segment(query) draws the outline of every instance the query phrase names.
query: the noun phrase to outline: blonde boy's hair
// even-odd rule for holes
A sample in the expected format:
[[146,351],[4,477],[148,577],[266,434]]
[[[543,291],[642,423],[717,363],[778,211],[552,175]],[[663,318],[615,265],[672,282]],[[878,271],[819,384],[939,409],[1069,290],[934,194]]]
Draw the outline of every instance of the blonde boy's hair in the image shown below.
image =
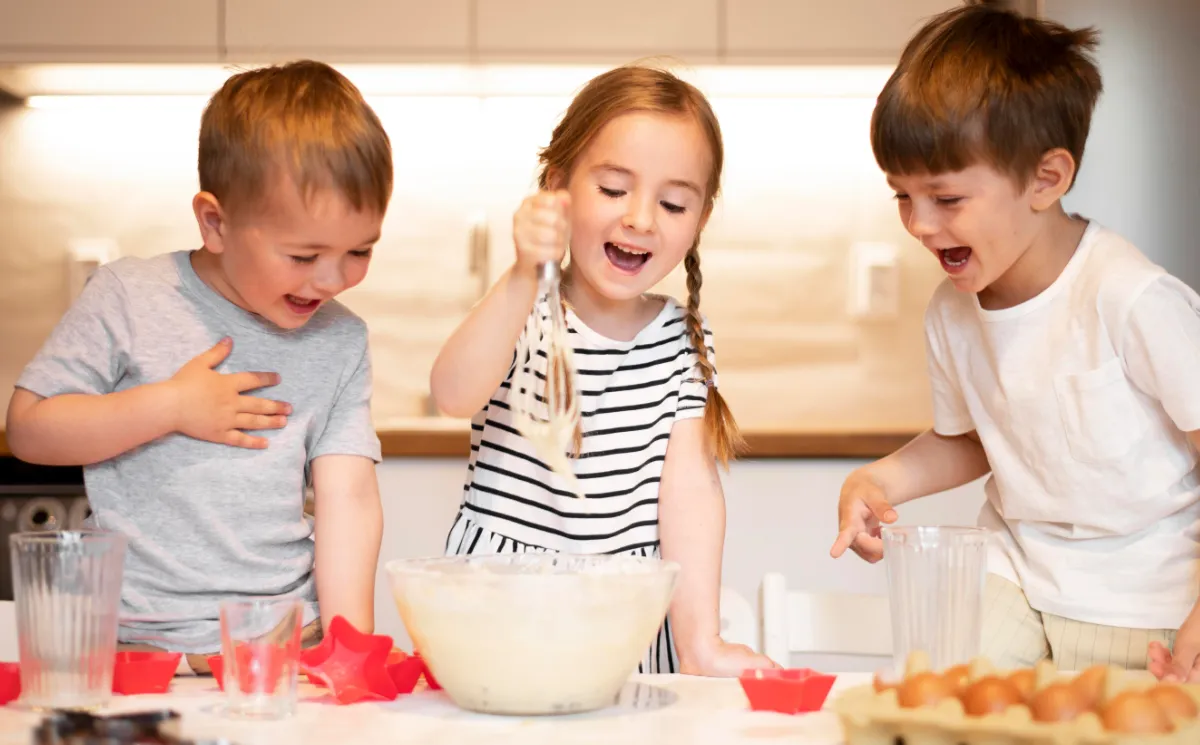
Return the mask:
[[198,161],[200,190],[213,194],[228,210],[258,207],[279,175],[292,177],[305,199],[320,190],[334,189],[356,210],[385,214],[393,186],[391,143],[378,118],[359,91],[348,79],[325,63],[303,60],[281,65],[260,68],[233,75],[210,100],[201,119]]

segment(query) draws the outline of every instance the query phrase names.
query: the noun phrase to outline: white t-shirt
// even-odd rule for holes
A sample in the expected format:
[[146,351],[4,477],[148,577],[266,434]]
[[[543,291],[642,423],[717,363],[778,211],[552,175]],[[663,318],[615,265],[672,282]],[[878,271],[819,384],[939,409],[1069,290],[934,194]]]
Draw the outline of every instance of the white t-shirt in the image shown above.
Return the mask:
[[1089,623],[1132,628],[1178,628],[1197,600],[1200,553],[1200,471],[1186,432],[1200,428],[1200,295],[1153,263],[1116,233],[1090,222],[1071,261],[1050,288],[1023,304],[1002,310],[984,311],[974,293],[959,293],[948,281],[937,289],[925,315],[936,432],[949,437],[976,430],[992,467],[979,523],[990,530],[989,570],[1021,585],[1034,609]]

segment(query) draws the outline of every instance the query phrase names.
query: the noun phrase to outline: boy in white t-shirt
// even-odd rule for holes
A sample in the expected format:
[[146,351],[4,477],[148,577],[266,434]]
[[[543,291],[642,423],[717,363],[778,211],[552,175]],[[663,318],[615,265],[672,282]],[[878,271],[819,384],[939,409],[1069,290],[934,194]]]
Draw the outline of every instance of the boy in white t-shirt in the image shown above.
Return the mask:
[[852,473],[841,490],[835,558],[849,548],[871,562],[881,559],[879,525],[897,519],[893,506],[990,475],[980,522],[990,533],[982,651],[1000,666],[1027,666],[1050,656],[1062,670],[1105,664],[1151,669],[1158,677],[1200,678],[1200,611],[1196,611],[1200,526],[1200,385],[1200,296],[1094,220],[1066,213],[1060,201],[1072,185],[1084,150],[1093,107],[1103,86],[1089,53],[1098,40],[1093,29],[1074,30],[983,5],[951,10],[931,20],[911,41],[877,101],[871,128],[873,150],[895,193],[904,226],[940,261],[947,278],[932,296],[925,319],[935,426],[895,453]]

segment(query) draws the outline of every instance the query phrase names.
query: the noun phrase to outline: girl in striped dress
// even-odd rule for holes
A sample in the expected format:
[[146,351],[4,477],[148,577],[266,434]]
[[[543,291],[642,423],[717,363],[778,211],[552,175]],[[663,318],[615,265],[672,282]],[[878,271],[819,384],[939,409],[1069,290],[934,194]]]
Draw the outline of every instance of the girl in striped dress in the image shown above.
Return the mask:
[[[726,464],[739,443],[736,425],[718,390],[711,334],[699,309],[701,281],[699,240],[719,187],[723,156],[720,128],[708,102],[697,89],[665,71],[631,65],[611,70],[590,81],[577,96],[540,154],[539,192],[524,201],[513,218],[516,260],[444,345],[431,372],[431,389],[438,406],[450,416],[473,417],[471,454],[461,507],[447,539],[448,555],[545,551],[655,556],[680,563],[681,574],[668,619],[642,663],[641,671],[725,675],[775,664],[744,646],[725,643],[719,637],[718,601],[726,511],[716,461]],[[515,351],[530,313],[547,314],[545,298],[537,296],[537,268],[543,261],[561,262],[570,253],[561,284],[581,399],[582,425],[572,465],[589,502],[583,505],[560,476],[548,469],[514,427],[508,406],[515,365],[530,364],[542,389],[547,366],[544,349],[529,361],[517,361]],[[682,262],[687,272],[687,304],[648,291]]]

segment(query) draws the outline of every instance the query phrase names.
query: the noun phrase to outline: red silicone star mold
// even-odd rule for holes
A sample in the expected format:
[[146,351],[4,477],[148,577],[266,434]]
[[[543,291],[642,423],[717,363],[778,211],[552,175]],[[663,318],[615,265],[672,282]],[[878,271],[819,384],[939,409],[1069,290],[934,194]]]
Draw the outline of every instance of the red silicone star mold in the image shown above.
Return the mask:
[[332,620],[321,644],[301,653],[300,666],[310,680],[329,689],[338,704],[348,704],[363,700],[388,701],[394,700],[398,694],[396,686],[387,669],[388,658],[393,646],[392,640],[389,636],[365,634],[359,631],[340,615]]
[[394,650],[389,659],[387,670],[397,689],[400,694],[411,694],[424,671],[423,661],[418,657],[409,655],[399,650]]

